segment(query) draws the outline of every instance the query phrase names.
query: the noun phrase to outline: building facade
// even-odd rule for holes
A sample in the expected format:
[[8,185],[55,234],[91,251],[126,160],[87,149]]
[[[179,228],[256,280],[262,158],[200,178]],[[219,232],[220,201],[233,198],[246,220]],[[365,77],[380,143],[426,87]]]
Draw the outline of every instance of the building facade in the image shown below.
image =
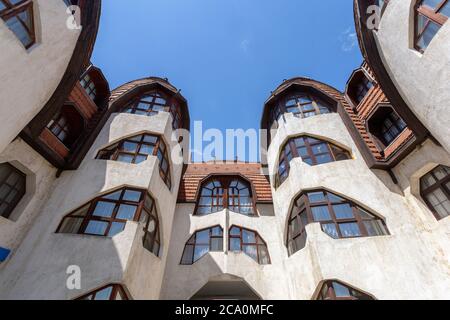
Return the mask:
[[[262,109],[261,128],[267,131],[267,143],[262,143],[261,164],[227,160],[192,164],[189,160],[189,112],[186,98],[166,79],[151,77],[131,81],[111,91],[102,71],[89,63],[100,12],[100,1],[0,1],[0,40],[21,54],[28,63],[8,64],[8,56],[1,57],[1,78],[17,80],[7,92],[2,92],[2,121],[15,124],[4,128],[0,149],[0,299],[182,299],[450,299],[450,172],[448,104],[448,58],[450,1],[354,1],[355,24],[364,61],[351,75],[343,92],[317,80],[301,77],[286,80],[271,92]],[[46,39],[45,26],[60,23],[68,5],[80,4],[83,28],[64,40],[67,57],[61,57],[50,78],[17,106],[16,121],[7,115],[5,102],[20,99],[19,79],[13,75],[18,68],[41,68],[47,63],[32,56],[55,42]],[[9,20],[24,10],[31,15],[26,38]],[[371,7],[375,5],[376,23],[372,24]],[[60,16],[46,17],[46,12],[63,12]]]

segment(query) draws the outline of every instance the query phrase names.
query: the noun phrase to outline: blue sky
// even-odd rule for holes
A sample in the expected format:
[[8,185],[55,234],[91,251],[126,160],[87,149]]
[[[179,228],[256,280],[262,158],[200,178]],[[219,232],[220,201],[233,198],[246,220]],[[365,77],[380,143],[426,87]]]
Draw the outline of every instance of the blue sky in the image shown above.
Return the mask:
[[[285,79],[297,76],[306,76],[325,82],[342,91],[351,72],[361,64],[362,58],[356,41],[351,0],[322,0],[318,1],[296,0],[129,0],[125,6],[122,1],[104,0],[101,23],[92,61],[103,70],[112,88],[131,80],[148,76],[167,77],[171,83],[181,90],[183,95],[189,102],[191,121],[203,120],[203,129],[214,128],[221,130],[237,128],[259,128],[263,104],[273,90]],[[248,158],[244,150],[238,150],[239,160]]]

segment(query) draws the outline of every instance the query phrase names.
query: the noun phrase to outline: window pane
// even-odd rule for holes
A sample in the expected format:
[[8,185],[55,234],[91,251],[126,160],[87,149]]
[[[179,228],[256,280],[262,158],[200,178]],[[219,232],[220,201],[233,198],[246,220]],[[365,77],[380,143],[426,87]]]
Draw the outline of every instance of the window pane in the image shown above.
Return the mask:
[[211,241],[211,251],[223,251],[223,238],[212,238]]
[[116,216],[117,219],[129,220],[133,220],[137,209],[137,206],[131,205],[127,205],[121,204],[119,207],[118,212]]
[[386,235],[387,233],[386,229],[383,224],[382,221],[378,220],[372,220],[370,221],[365,221],[363,222],[365,227],[367,231],[369,236],[375,236]]
[[112,286],[110,286],[106,288],[99,291],[95,294],[95,300],[109,300],[112,292]]
[[240,245],[240,239],[238,238],[230,238],[230,251],[239,251],[241,250]]
[[314,221],[324,221],[331,220],[331,217],[329,213],[328,208],[327,206],[318,206],[316,207],[312,207],[311,209],[314,219]]
[[320,202],[322,202],[326,200],[324,193],[321,191],[319,192],[312,192],[308,193],[308,198],[311,203]]
[[338,233],[336,229],[336,227],[334,223],[329,223],[331,224],[322,224],[322,230],[331,237],[335,239],[338,239],[339,237]]
[[134,158],[134,156],[126,154],[120,154],[117,159],[117,161],[122,162],[128,163],[132,163]]
[[68,217],[64,219],[62,224],[59,230],[60,233],[75,234],[80,230],[81,225],[83,221],[83,218],[74,218]]
[[256,261],[257,261],[257,250],[256,245],[243,245],[243,252],[249,256]]
[[345,204],[333,205],[333,209],[337,219],[345,219],[352,218],[354,217],[351,206],[347,203]]
[[102,201],[98,201],[95,208],[93,212],[93,215],[101,217],[111,217],[113,213],[113,211],[115,207],[115,203]]
[[119,233],[123,231],[125,227],[125,223],[117,222],[113,222],[108,233],[108,236],[111,237],[112,237]]
[[343,237],[354,237],[361,236],[361,233],[359,227],[357,223],[341,223],[343,224],[339,224],[339,228]]
[[108,223],[106,222],[91,220],[88,224],[84,233],[88,234],[99,235],[105,235],[106,230],[108,226]]
[[196,261],[202,257],[209,252],[209,246],[201,245],[196,245],[194,251],[194,261]]
[[191,264],[193,261],[193,257],[194,247],[191,245],[186,245],[185,248],[181,263],[184,264]]
[[196,233],[196,243],[199,244],[209,244],[209,234],[210,230],[208,229]]
[[350,296],[350,292],[349,292],[348,288],[336,282],[333,282],[333,286],[335,293],[337,297],[348,297]]
[[[140,191],[130,190],[126,190],[124,195],[123,199],[129,201],[139,202],[142,192]],[[148,199],[150,199],[149,197]]]

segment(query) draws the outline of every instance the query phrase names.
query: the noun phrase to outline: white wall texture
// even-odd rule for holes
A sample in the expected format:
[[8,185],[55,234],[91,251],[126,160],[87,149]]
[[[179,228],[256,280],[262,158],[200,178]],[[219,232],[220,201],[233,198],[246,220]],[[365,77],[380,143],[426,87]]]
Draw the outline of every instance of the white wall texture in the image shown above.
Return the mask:
[[2,85],[0,89],[0,118],[2,122],[0,129],[0,152],[2,152],[5,148],[33,118],[42,108],[57,88],[67,68],[81,30],[71,30],[66,27],[66,21],[69,16],[66,12],[67,7],[63,0],[34,0],[34,12],[37,43],[27,51],[13,32],[9,30],[4,21],[0,19],[0,41],[1,45],[0,66],[0,81]]
[[447,21],[432,41],[423,55],[414,48],[414,6],[417,1],[413,0],[391,0],[382,17],[379,29],[375,34],[380,52],[386,68],[399,91],[411,109],[437,140],[450,152],[450,113],[448,112],[450,103],[450,54],[450,23]]

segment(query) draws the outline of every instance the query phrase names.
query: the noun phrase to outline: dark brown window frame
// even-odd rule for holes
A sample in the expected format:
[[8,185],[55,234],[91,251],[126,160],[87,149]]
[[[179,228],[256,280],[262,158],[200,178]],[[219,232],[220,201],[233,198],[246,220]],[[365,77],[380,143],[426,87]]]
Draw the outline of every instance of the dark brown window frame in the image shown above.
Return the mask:
[[[374,297],[359,290],[351,286],[345,284],[337,280],[325,280],[322,284],[318,293],[316,300],[375,300]],[[345,296],[341,296],[336,294],[336,290],[334,284],[336,284],[342,287],[349,292],[350,295]]]
[[[111,300],[116,300],[117,295],[120,295],[122,299],[119,300],[130,300],[129,296],[124,288],[121,284],[113,283],[114,284],[109,284],[92,291],[79,297],[73,300],[96,300],[95,298],[98,293],[110,287],[112,288],[110,295],[108,300],[113,301]],[[91,298],[89,297],[92,296]]]
[[[272,107],[269,118],[269,128],[271,128],[275,122],[279,121],[280,117],[287,113],[291,113],[295,116],[299,118],[303,119],[323,114],[334,113],[335,111],[333,107],[328,103],[316,95],[316,94],[304,91],[294,91],[293,93],[287,94],[284,96]],[[287,102],[296,99],[296,107],[293,106],[289,107],[286,106]],[[307,111],[303,110],[303,106],[312,105],[313,107],[312,111]],[[306,97],[311,101],[302,103],[300,100],[302,97]],[[287,111],[291,108],[297,108],[297,112]],[[315,114],[305,117],[305,114],[314,113]],[[322,109],[327,109],[327,112],[322,112]]]
[[[82,135],[83,131],[85,130],[87,121],[80,111],[78,110],[77,106],[71,103],[66,103],[55,115],[53,119],[47,124],[47,129],[63,144],[70,150],[77,142]],[[65,134],[63,139],[60,135],[63,132]],[[60,121],[64,121],[63,125]]]
[[[422,48],[418,45],[419,41],[422,37],[427,29],[430,23],[434,23],[439,26],[439,30],[447,21],[448,17],[438,12],[447,4],[449,0],[443,0],[437,5],[436,9],[434,9],[422,4],[424,0],[418,0],[415,6],[414,32],[414,48],[423,54],[428,46]],[[418,30],[419,24],[419,15],[421,15],[428,20],[424,26],[423,30]],[[433,37],[434,38],[436,34],[434,34]]]
[[[380,151],[383,151],[394,142],[397,140],[397,139],[408,127],[406,123],[394,109],[391,104],[379,104],[372,110],[367,118],[366,123],[366,128],[367,132],[369,132]],[[391,121],[391,125],[388,129],[395,128],[399,133],[389,141],[384,135],[387,131],[382,129],[385,128],[386,120]]]
[[[157,114],[161,111],[170,113],[173,119],[172,122],[172,129],[175,130],[183,128],[183,118],[180,105],[177,100],[173,97],[162,92],[161,90],[154,89],[145,92],[136,97],[124,107],[123,107],[121,112],[126,113],[142,115],[148,116],[152,116]],[[148,105],[147,109],[138,108],[141,103]],[[153,97],[152,101],[146,101],[145,99],[149,97]],[[158,99],[164,100],[164,102],[157,102]]]
[[[241,214],[252,217],[258,216],[256,205],[255,194],[251,182],[238,175],[216,175],[209,177],[200,183],[200,185],[197,196],[196,206],[194,212],[194,216],[203,216],[215,213],[226,209]],[[228,203],[230,198],[229,193],[231,182],[237,181],[244,185],[248,190],[251,201],[251,206],[241,206],[240,195],[237,196],[239,205],[231,205]],[[218,182],[219,186],[216,188],[221,190],[215,195],[213,191],[212,197],[202,196],[203,191],[211,182]],[[204,205],[200,204],[202,197],[216,199],[216,203],[212,199],[210,205]],[[247,213],[242,211],[243,210],[235,211],[230,209],[231,207],[250,208],[251,211]],[[211,212],[204,214],[199,213],[199,208],[206,208],[211,207]],[[236,199],[236,195],[231,198]],[[233,204],[237,203],[233,201]],[[221,200],[221,206],[220,203],[220,198]]]
[[0,0],[0,2],[4,4],[6,8],[0,11],[0,16],[5,22],[10,19],[17,16],[21,13],[27,11],[30,20],[31,28],[28,27],[21,19],[17,18],[27,33],[30,39],[30,44],[23,44],[26,50],[33,46],[36,42],[35,26],[33,4],[33,0],[23,0],[16,4],[12,4],[9,0]]
[[[102,237],[107,237],[114,222],[126,225],[127,221],[141,222],[145,224],[143,242],[143,246],[158,257],[161,245],[160,232],[160,225],[159,218],[156,207],[156,203],[153,197],[145,190],[137,188],[125,187],[104,194],[93,199],[64,216],[55,233],[69,233],[93,236]],[[104,222],[108,224],[103,234],[85,233],[90,221]],[[109,203],[114,206],[110,217],[100,216],[95,216],[94,213],[99,202],[105,203]],[[129,220],[117,218],[118,211],[121,205],[136,207],[133,218]],[[78,219],[82,220],[76,232],[70,232],[64,231],[65,221],[72,219]],[[124,199],[126,191],[137,192],[141,194],[138,202]],[[155,230],[149,233],[148,228],[151,221],[155,221]],[[119,199],[108,199],[108,197],[120,192]],[[148,239],[152,234],[155,235],[150,247]],[[150,207],[146,206],[149,199],[151,202]]]
[[[120,156],[127,155],[133,158],[131,162],[123,161],[125,163],[138,164],[148,159],[148,156],[156,156],[159,161],[159,172],[161,178],[170,190],[172,186],[171,175],[171,167],[169,159],[169,151],[165,142],[161,135],[148,133],[143,133],[141,134],[135,135],[121,140],[102,149],[97,154],[96,159],[116,161],[120,161],[118,160]],[[127,143],[136,145],[135,152],[128,152],[124,147]],[[140,152],[143,147],[149,147],[153,148],[153,153],[149,154]],[[156,142],[146,141],[146,137],[151,137],[156,139]],[[143,160],[138,162],[138,159],[142,159]]]
[[[338,146],[331,142],[307,135],[302,135],[291,137],[283,144],[279,157],[275,182],[276,187],[280,186],[288,177],[290,172],[290,161],[295,158],[301,158],[303,162],[307,163],[312,166],[333,162],[352,159],[351,153],[348,150]],[[298,152],[295,140],[304,138],[307,154],[309,155],[302,157]],[[313,147],[322,144],[327,144],[327,152],[325,152],[314,154]],[[322,163],[318,163],[317,158],[318,156],[322,156],[327,154],[331,156],[332,161]],[[337,159],[338,153],[333,150],[338,148],[340,152],[348,157],[347,159]],[[313,143],[310,143],[309,139],[317,140]],[[310,159],[312,163],[309,163],[304,159]],[[280,168],[285,168],[281,173]]]
[[[258,264],[271,264],[271,260],[267,244],[257,231],[256,231],[239,226],[233,225],[229,228],[228,237],[228,250],[231,252],[242,252],[247,255],[258,263]],[[255,242],[244,242],[243,232],[245,231],[251,233],[253,233],[255,238]],[[256,253],[257,257],[255,259],[246,252],[243,248],[244,246],[256,247]],[[231,249],[231,243],[232,239],[239,239],[240,246],[240,250],[236,251]],[[267,254],[267,259],[268,259],[267,263],[264,263],[263,259],[261,256],[261,247],[264,247]],[[232,234],[232,229],[239,229],[239,235]]]
[[97,91],[95,81],[94,81],[89,73],[87,73],[80,79],[80,83],[83,88],[86,92],[90,99],[95,102],[97,97]]
[[[296,197],[290,210],[287,222],[286,243],[289,255],[293,255],[302,249],[306,240],[306,225],[313,223],[320,223],[323,232],[331,237],[324,228],[324,225],[333,225],[338,237],[332,239],[345,239],[380,236],[390,234],[384,219],[383,219],[357,204],[353,201],[349,199],[324,189],[316,189],[303,192]],[[380,235],[370,235],[364,223],[367,221],[380,221],[385,233]],[[360,235],[356,236],[343,236],[341,231],[339,225],[344,224],[351,224],[358,224]],[[347,205],[351,208],[353,217],[343,218],[338,219],[334,207],[340,205]],[[326,205],[330,219],[326,220],[315,219],[311,208],[318,207],[325,207]],[[309,195],[317,194],[321,192],[325,199],[324,201],[310,202]],[[297,220],[297,232],[294,233],[293,223]],[[372,218],[362,217],[359,211],[363,211],[367,215]],[[298,246],[297,238],[300,243]],[[300,206],[296,205],[301,202]]]
[[[0,191],[4,187],[9,190],[7,194],[2,198],[0,198],[0,206],[7,205],[5,213],[0,212],[0,216],[9,219],[14,210],[20,202],[26,193],[26,174],[21,171],[9,163],[1,163],[0,165],[6,168],[9,172],[0,182]],[[17,176],[18,180],[12,185],[7,181],[13,174]],[[5,201],[14,189],[16,194],[11,201]]]
[[[437,220],[441,220],[447,217],[441,217],[441,216],[427,198],[427,195],[433,192],[439,188],[450,201],[450,188],[445,185],[450,182],[450,174],[444,178],[440,179],[436,176],[435,171],[441,168],[448,168],[445,170],[450,170],[449,166],[439,165],[422,176],[420,180],[420,194],[422,198],[426,204]],[[433,178],[436,182],[432,185],[425,188],[423,188],[423,181],[426,176],[430,175],[431,174]]]
[[[195,231],[191,236],[186,242],[183,251],[182,256],[180,261],[180,265],[191,265],[195,263],[205,256],[209,252],[223,252],[223,241],[224,235],[223,228],[219,225],[209,227],[205,228]],[[197,233],[209,230],[209,236],[208,243],[197,243]],[[195,250],[197,246],[208,246],[208,250],[202,255],[195,260]],[[222,250],[218,251],[212,249],[212,239],[221,239],[222,243]],[[187,258],[185,261],[185,256],[188,245],[193,247],[192,252],[192,257],[188,264]],[[213,232],[216,228],[220,229],[220,235],[214,235]]]

